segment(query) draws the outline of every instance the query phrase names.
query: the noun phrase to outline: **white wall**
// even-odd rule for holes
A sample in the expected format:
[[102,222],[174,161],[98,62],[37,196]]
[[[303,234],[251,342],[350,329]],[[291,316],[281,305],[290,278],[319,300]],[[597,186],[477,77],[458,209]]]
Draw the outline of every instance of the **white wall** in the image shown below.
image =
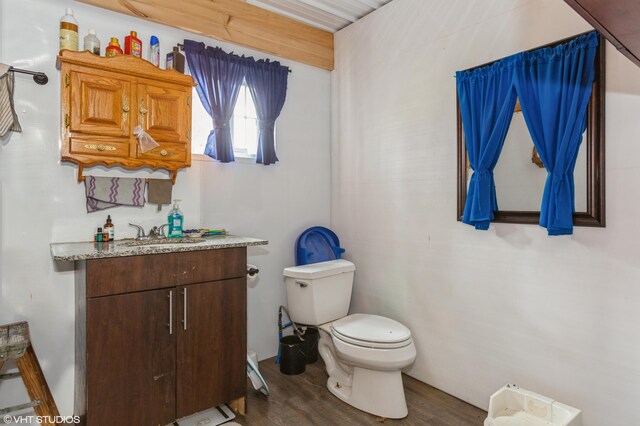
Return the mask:
[[[269,240],[269,246],[248,247],[248,261],[260,268],[260,281],[250,283],[248,295],[248,328],[249,348],[257,350],[260,360],[277,354],[277,314],[279,305],[286,305],[285,291],[282,273],[285,267],[294,265],[294,242],[298,235],[307,228],[315,225],[328,226],[330,215],[330,136],[331,120],[330,107],[331,79],[328,71],[296,63],[286,63],[292,70],[288,82],[287,100],[277,123],[276,136],[278,163],[268,166],[258,165],[251,159],[237,159],[236,163],[226,164],[205,160],[202,170],[201,192],[202,216],[208,226],[224,228],[235,234],[261,237]],[[206,140],[211,124],[207,123],[206,131],[199,131]],[[240,49],[235,50],[240,53],[245,53]]]
[[[146,227],[166,221],[167,208],[157,214],[155,207],[111,209],[102,213],[87,214],[83,194],[84,186],[76,183],[76,167],[59,161],[60,73],[54,68],[58,46],[58,21],[66,7],[72,7],[80,24],[81,39],[93,26],[105,47],[111,34],[122,38],[131,30],[137,30],[146,50],[149,37],[154,34],[160,38],[163,55],[186,37],[242,53],[265,57],[250,50],[67,0],[0,0],[0,62],[48,73],[50,83],[39,87],[27,76],[16,74],[16,106],[24,132],[0,139],[0,274],[0,324],[22,320],[29,320],[35,348],[61,413],[68,415],[73,411],[74,349],[74,298],[72,265],[56,265],[51,261],[49,242],[89,240],[95,227],[102,225],[109,213],[114,220],[117,238],[135,236],[127,222],[137,222]],[[293,263],[293,238],[308,224],[329,224],[329,179],[330,73],[302,65],[284,62],[293,69],[287,102],[277,129],[280,164],[267,167],[250,164],[222,165],[203,158],[194,159],[192,167],[180,172],[174,190],[174,198],[181,198],[187,226],[225,227],[235,234],[269,238],[271,245],[249,250],[250,259],[262,269],[262,278],[250,288],[249,346],[257,350],[262,358],[275,355],[277,336],[277,306],[284,302],[281,269]],[[1,382],[0,387],[0,407],[28,400],[19,382]],[[114,170],[98,169],[95,174],[114,174]],[[310,211],[303,220],[298,218],[307,207]],[[121,171],[126,176],[146,174]],[[246,198],[251,190],[258,194],[251,199]]]
[[514,383],[583,409],[585,426],[626,426],[640,424],[637,402],[640,398],[640,258],[638,254],[640,203],[640,144],[636,143],[640,132],[640,69],[609,46],[607,50],[606,142],[607,146],[607,227],[603,229],[576,228],[574,236],[549,238],[539,226],[496,224],[484,233],[456,221],[456,137],[454,72],[588,30],[589,26],[561,0],[448,1],[396,0],[336,34],[336,69],[332,76],[332,225],[357,268],[352,311],[376,313],[398,319],[412,329],[419,355],[408,373],[486,410],[490,394],[506,383]]

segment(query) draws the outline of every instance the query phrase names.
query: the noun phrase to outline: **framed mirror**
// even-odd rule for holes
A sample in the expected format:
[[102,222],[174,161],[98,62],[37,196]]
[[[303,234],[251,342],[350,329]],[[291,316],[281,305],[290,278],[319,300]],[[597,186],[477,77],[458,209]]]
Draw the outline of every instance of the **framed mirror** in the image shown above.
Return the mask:
[[[541,203],[547,173],[537,154],[517,102],[512,120],[503,149],[494,172],[499,211],[494,212],[495,222],[502,223],[538,224],[540,217],[539,207]],[[600,34],[596,53],[593,89],[587,112],[587,128],[584,134],[575,169],[575,211],[573,215],[574,226],[605,227],[605,38]],[[457,161],[458,177],[457,220],[462,221],[470,175],[474,172],[469,167],[459,104],[456,100],[457,118]],[[575,38],[574,36],[530,50],[556,46]],[[469,69],[479,68],[493,64],[495,61]]]

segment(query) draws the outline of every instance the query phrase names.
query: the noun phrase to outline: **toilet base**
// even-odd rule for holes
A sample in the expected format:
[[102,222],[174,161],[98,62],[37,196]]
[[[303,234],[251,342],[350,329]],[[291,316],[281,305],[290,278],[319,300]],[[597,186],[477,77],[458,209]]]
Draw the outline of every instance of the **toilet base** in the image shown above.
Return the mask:
[[385,418],[398,419],[406,417],[408,413],[403,386],[401,371],[379,371],[354,367],[351,379],[351,384],[343,384],[335,377],[329,377],[327,383],[328,390],[338,398],[352,406],[368,413]]

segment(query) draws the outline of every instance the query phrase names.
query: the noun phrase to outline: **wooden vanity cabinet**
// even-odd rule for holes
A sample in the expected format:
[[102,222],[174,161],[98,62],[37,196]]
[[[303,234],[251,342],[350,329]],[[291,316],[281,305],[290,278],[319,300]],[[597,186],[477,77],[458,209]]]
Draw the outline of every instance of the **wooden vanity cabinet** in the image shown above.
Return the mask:
[[246,247],[224,249],[78,261],[76,268],[76,412],[88,426],[153,426],[170,424],[174,420],[218,405],[246,398]]
[[[178,170],[191,165],[191,113],[192,89],[195,84],[192,77],[170,70],[162,70],[143,60],[132,56],[100,57],[87,52],[76,52],[63,50],[58,57],[58,64],[62,74],[61,83],[61,118],[62,140],[61,154],[62,160],[78,163],[78,179],[82,180],[83,167],[100,164],[130,168],[149,167],[155,169],[162,168],[172,172],[174,181]],[[139,125],[161,145],[142,154],[134,129]]]

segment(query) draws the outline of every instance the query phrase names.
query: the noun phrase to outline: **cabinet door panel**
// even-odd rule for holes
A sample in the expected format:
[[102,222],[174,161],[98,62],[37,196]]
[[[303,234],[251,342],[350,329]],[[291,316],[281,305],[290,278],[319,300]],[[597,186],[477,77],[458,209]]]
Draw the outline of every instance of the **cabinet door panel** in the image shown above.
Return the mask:
[[246,390],[246,277],[243,278],[184,286],[179,288],[177,344],[177,412],[178,418],[245,396]]
[[[173,302],[172,309],[176,307],[176,290],[157,290],[91,299],[87,300],[87,400],[88,426],[152,426],[170,424],[175,418],[175,310],[170,314],[169,304]],[[168,325],[170,317],[174,324],[170,334]]]
[[70,127],[71,131],[91,134],[124,137],[130,137],[129,113],[131,98],[131,84],[125,80],[93,74],[89,74],[73,71],[71,75],[71,96]]
[[141,83],[138,87],[138,123],[142,123],[146,132],[159,142],[163,141],[167,142],[184,143],[188,142],[191,116],[189,104],[190,91],[178,89],[166,86],[155,86]]

